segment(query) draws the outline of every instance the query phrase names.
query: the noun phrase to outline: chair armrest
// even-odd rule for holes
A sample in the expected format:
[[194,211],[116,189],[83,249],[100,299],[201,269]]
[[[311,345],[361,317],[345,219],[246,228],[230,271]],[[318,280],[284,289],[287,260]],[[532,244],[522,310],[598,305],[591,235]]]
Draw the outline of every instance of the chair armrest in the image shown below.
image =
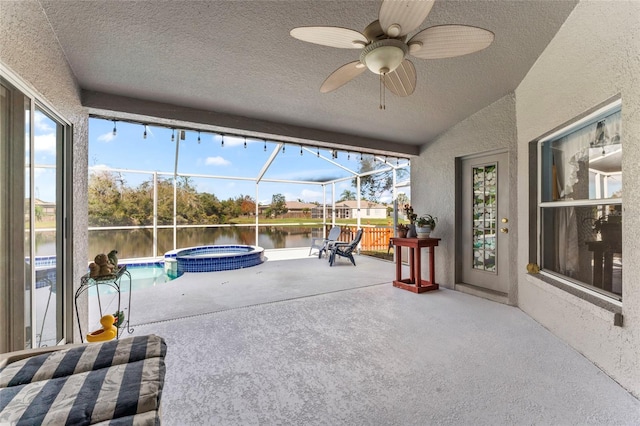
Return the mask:
[[21,360],[27,358],[43,354],[66,349],[73,347],[81,346],[83,344],[66,344],[62,345],[22,350],[1,354],[0,355],[0,368],[4,368],[6,366],[10,364]]
[[331,250],[337,249],[339,247],[343,247],[351,245],[351,243],[350,242],[334,241],[329,244],[328,247]]

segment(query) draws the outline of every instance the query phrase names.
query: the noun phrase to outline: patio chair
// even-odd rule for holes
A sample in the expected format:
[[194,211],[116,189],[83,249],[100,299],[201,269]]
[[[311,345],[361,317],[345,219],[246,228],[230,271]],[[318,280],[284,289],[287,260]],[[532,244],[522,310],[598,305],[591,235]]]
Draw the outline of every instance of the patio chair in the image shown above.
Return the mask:
[[357,249],[363,234],[363,230],[359,229],[356,234],[354,238],[350,243],[340,242],[336,242],[331,245],[330,249],[329,262],[330,266],[333,266],[337,256],[346,257],[356,266],[355,260],[353,256],[353,252]]
[[315,248],[319,250],[318,254],[318,258],[322,257],[323,253],[327,253],[329,245],[338,239],[341,233],[341,227],[339,226],[332,227],[327,236],[327,238],[313,238],[309,253],[310,256],[312,251]]

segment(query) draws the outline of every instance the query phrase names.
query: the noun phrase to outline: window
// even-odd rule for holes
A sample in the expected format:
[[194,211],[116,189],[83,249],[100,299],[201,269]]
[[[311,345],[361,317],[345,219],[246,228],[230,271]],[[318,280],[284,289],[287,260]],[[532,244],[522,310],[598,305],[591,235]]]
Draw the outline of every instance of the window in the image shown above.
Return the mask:
[[622,296],[622,220],[623,216],[622,171],[621,107],[618,101],[560,130],[538,142],[539,181],[538,202],[540,248],[539,257],[542,270],[619,300]]
[[65,218],[69,219],[70,192],[63,190],[70,181],[64,171],[69,153],[71,126],[27,89],[17,77],[4,72],[0,79],[0,174],[0,203],[3,213],[0,217],[0,253],[3,278],[0,289],[8,297],[0,299],[0,328],[2,332],[0,348],[2,352],[21,349],[52,346],[66,341],[71,310],[66,302],[72,286],[65,287],[63,283],[71,283],[70,247],[65,237]]

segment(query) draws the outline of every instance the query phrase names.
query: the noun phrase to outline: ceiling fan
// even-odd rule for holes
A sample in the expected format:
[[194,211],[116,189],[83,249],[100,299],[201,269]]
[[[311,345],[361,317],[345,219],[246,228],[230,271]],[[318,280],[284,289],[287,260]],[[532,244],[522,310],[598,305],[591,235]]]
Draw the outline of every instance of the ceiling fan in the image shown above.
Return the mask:
[[323,94],[339,88],[361,74],[367,69],[380,76],[381,103],[379,108],[384,109],[384,86],[396,95],[404,97],[412,94],[415,90],[417,77],[414,65],[406,56],[410,55],[422,59],[439,59],[460,56],[479,51],[489,46],[494,41],[494,34],[490,31],[476,27],[464,25],[441,25],[430,27],[415,34],[407,42],[407,35],[421,25],[431,10],[435,0],[383,0],[379,12],[379,19],[368,25],[362,33],[351,29],[327,26],[296,27],[290,31],[292,37],[307,42],[333,47],[361,50],[359,60],[348,63],[335,70],[323,83],[319,89]]

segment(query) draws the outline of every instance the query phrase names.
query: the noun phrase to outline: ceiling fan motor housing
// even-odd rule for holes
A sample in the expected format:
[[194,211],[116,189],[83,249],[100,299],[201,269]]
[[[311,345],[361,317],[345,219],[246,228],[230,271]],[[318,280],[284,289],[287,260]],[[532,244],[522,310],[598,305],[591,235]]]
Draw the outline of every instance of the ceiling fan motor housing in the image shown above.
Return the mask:
[[385,39],[375,41],[364,47],[360,55],[360,61],[366,65],[369,70],[376,74],[386,74],[395,70],[403,61],[408,51],[408,47],[403,41],[396,39]]

